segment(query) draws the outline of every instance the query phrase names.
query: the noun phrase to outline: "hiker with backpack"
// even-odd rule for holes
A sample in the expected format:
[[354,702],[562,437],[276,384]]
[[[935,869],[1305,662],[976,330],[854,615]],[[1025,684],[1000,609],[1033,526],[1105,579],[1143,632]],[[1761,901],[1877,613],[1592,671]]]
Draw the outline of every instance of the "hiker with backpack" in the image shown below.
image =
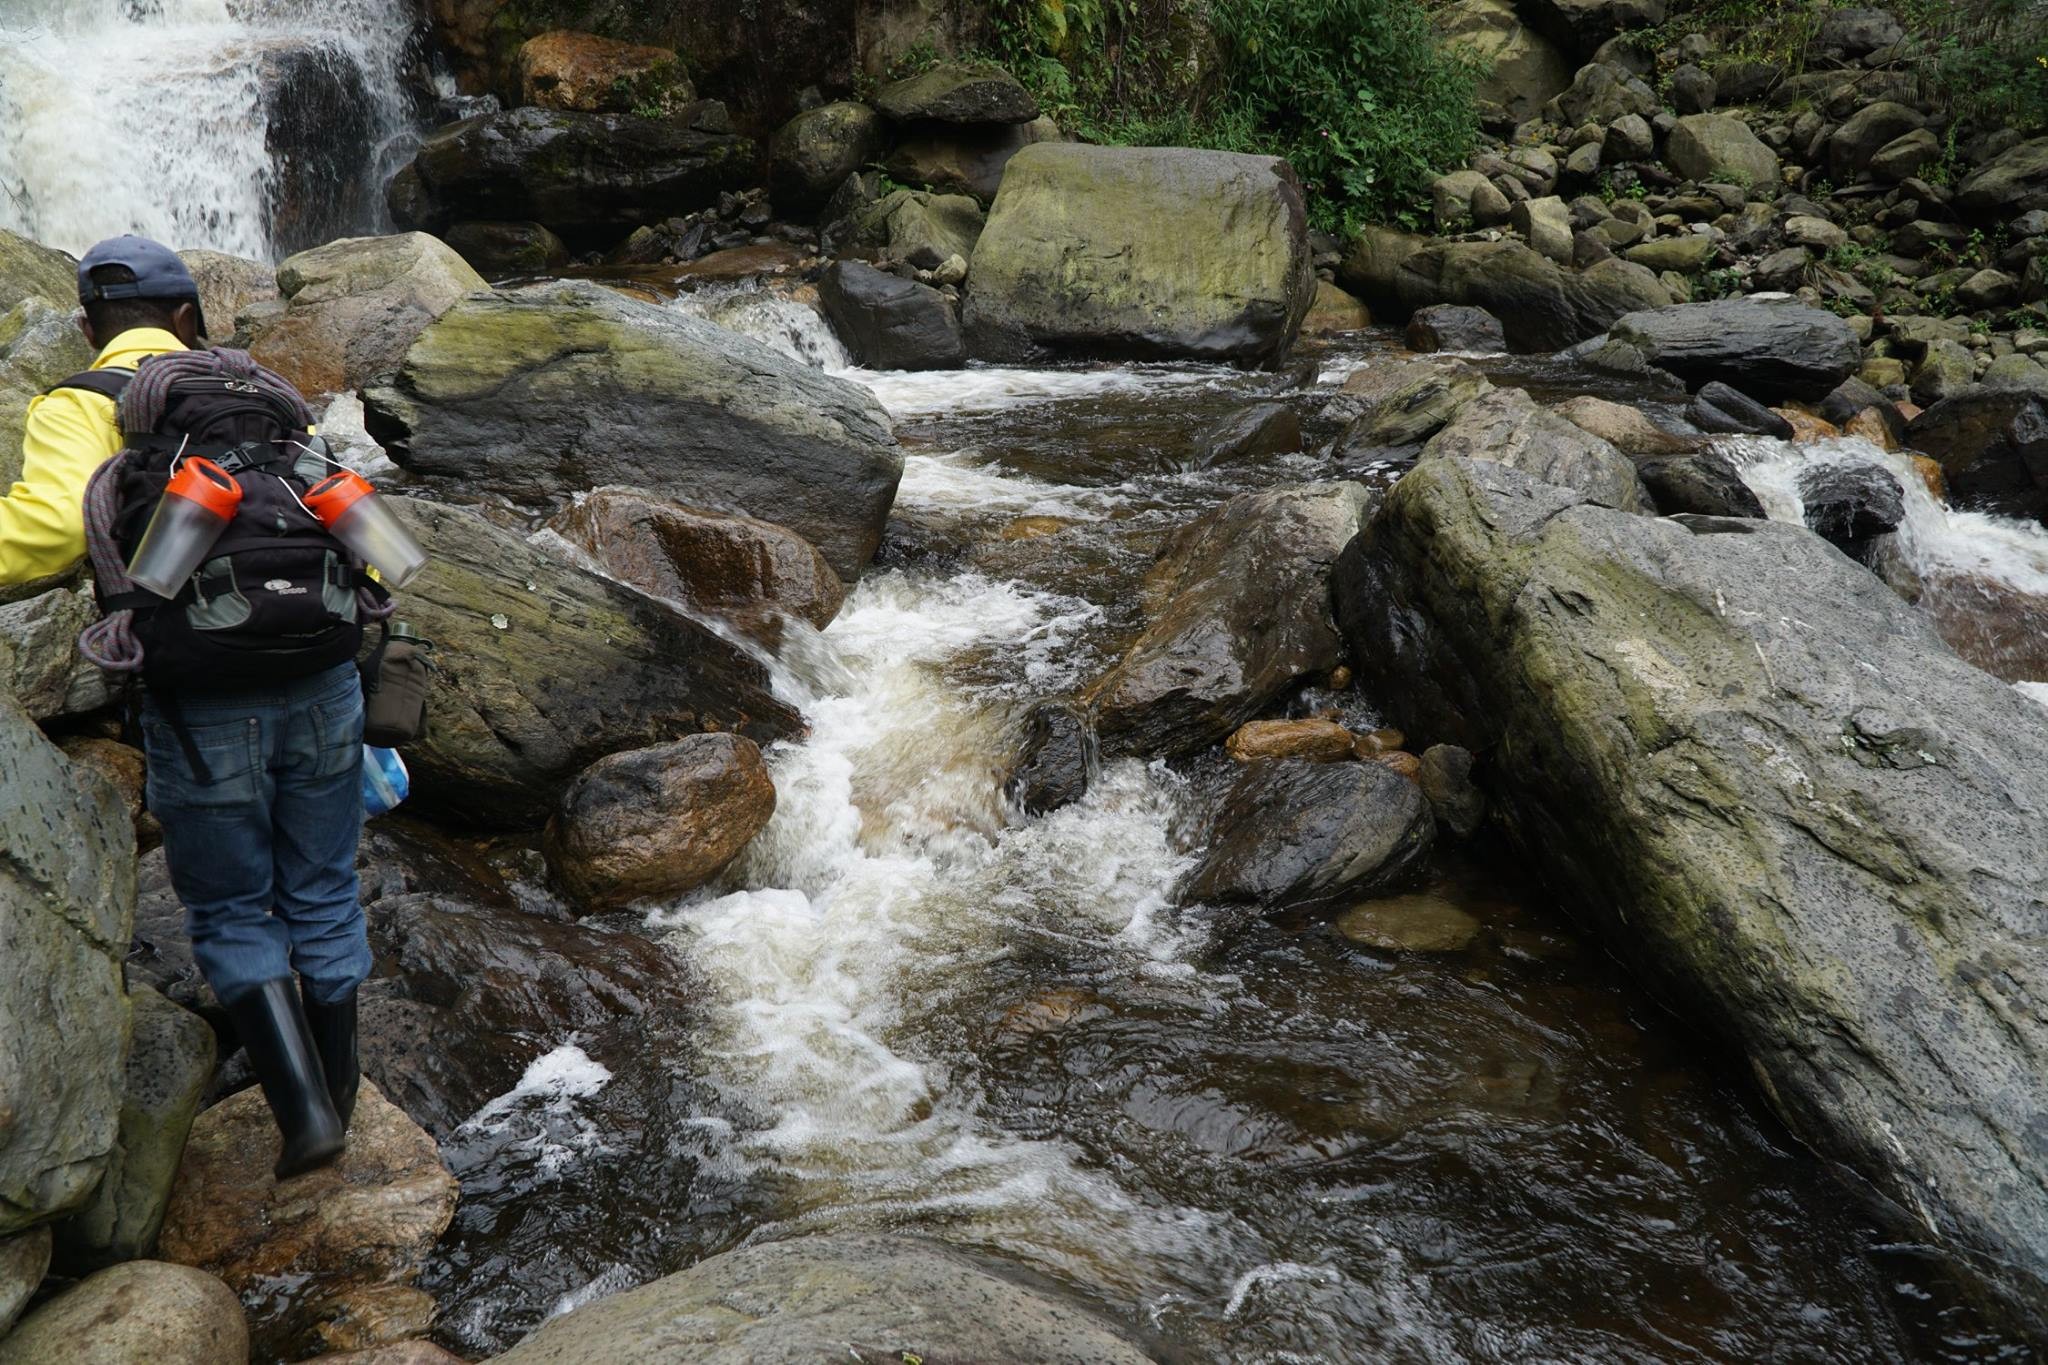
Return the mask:
[[[0,584],[44,577],[90,555],[103,618],[81,637],[82,652],[112,673],[136,679],[149,808],[161,823],[168,868],[200,971],[232,1019],[282,1134],[279,1179],[331,1162],[342,1151],[358,1088],[357,989],[372,967],[355,865],[363,812],[364,698],[356,661],[366,620],[389,615],[389,597],[307,501],[334,470],[298,392],[240,351],[200,349],[205,326],[195,282],[175,253],[151,240],[126,235],[92,247],[77,270],[84,331],[99,352],[93,364],[29,406],[22,478],[0,503]],[[177,563],[171,582],[154,580],[143,564]]]

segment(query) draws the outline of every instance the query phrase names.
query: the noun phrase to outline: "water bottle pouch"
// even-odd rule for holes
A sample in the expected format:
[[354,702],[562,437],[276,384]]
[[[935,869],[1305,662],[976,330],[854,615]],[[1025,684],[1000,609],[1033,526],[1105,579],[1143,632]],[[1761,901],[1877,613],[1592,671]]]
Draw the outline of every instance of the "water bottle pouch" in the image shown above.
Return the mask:
[[412,639],[394,639],[387,636],[362,664],[365,705],[365,743],[377,748],[395,748],[423,739],[427,732],[427,700],[431,677],[428,642]]

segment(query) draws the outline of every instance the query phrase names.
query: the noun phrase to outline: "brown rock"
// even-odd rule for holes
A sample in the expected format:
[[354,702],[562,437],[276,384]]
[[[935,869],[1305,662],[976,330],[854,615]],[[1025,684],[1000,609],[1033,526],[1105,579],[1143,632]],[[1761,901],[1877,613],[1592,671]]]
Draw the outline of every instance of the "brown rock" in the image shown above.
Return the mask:
[[678,896],[703,885],[730,864],[768,821],[775,809],[775,790],[759,749],[751,740],[728,734],[705,733],[670,743],[608,756],[584,771],[567,789],[545,835],[544,850],[556,878],[585,908],[613,907],[641,899]]
[[249,1360],[250,1340],[241,1305],[232,1291],[213,1276],[186,1266],[140,1259],[99,1271],[35,1310],[0,1342],[0,1365],[135,1365],[221,1365]]
[[1580,396],[1557,406],[1552,410],[1583,430],[1608,442],[1628,455],[1656,455],[1685,453],[1697,449],[1699,443],[1669,432],[1660,427],[1638,408],[1589,396]]
[[200,292],[201,305],[209,331],[208,341],[228,345],[237,332],[237,318],[250,306],[275,301],[281,297],[273,267],[260,262],[206,249],[191,249],[179,253]]
[[1054,1032],[1075,1023],[1102,1016],[1110,1011],[1093,992],[1078,987],[1057,987],[1039,996],[1011,1007],[1003,1015],[998,1029],[1002,1034],[1014,1037],[1029,1037]]
[[143,754],[139,750],[115,740],[78,736],[63,740],[59,746],[74,769],[89,771],[106,780],[117,793],[131,820],[139,818],[143,812],[143,799],[145,775]]
[[653,116],[671,114],[696,97],[673,49],[636,45],[575,31],[557,30],[529,39],[519,50],[515,64],[524,103],[555,109],[599,113],[639,113]]
[[1354,679],[1353,670],[1347,665],[1341,665],[1332,670],[1327,680],[1327,687],[1333,691],[1341,691],[1346,690],[1351,686]]
[[1368,759],[1380,754],[1400,749],[1405,744],[1405,735],[1399,729],[1385,728],[1358,735],[1355,748],[1356,757]]
[[1945,470],[1939,461],[1925,455],[1913,454],[1909,458],[1923,483],[1937,500],[1946,501],[1948,496]]
[[815,547],[791,529],[741,515],[695,508],[627,488],[605,486],[565,509],[549,524],[562,537],[592,556],[606,573],[653,596],[674,601],[691,611],[727,620],[745,634],[771,648],[780,644],[783,617],[795,617],[821,629],[833,619],[843,602],[846,589]]
[[1793,429],[1792,441],[1796,444],[1807,444],[1838,437],[1842,434],[1840,428],[1829,422],[1799,408],[1789,406],[1772,410],[1787,421]]
[[1888,452],[1896,452],[1901,448],[1893,435],[1891,426],[1876,407],[1863,408],[1851,418],[1842,429],[1844,434],[1866,440]]
[[463,1365],[463,1359],[427,1341],[412,1340],[361,1350],[315,1357],[308,1365]]
[[1329,335],[1369,328],[1373,324],[1370,310],[1364,302],[1328,281],[1319,281],[1314,299],[1302,325],[1301,334],[1305,336]]
[[1353,755],[1354,735],[1342,725],[1330,720],[1309,719],[1305,720],[1263,720],[1247,722],[1227,739],[1225,749],[1231,758],[1241,763],[1272,759],[1297,758],[1313,762],[1348,761]]
[[423,1332],[431,1322],[432,1303],[410,1287],[428,1253],[453,1218],[459,1187],[443,1164],[433,1140],[364,1079],[344,1156],[332,1165],[280,1183],[271,1174],[279,1138],[261,1092],[246,1089],[200,1115],[192,1127],[159,1244],[163,1258],[215,1274],[255,1305],[251,1329],[260,1353],[295,1356],[309,1343],[356,1348]]
[[1072,519],[1053,516],[1022,516],[1005,525],[1000,534],[1002,540],[1017,541],[1036,539],[1056,534],[1074,524]]
[[1367,760],[1390,769],[1411,780],[1419,782],[1421,775],[1421,760],[1414,754],[1399,750],[1371,754]]
[[1335,927],[1347,938],[1381,950],[1429,953],[1455,953],[1469,948],[1480,932],[1479,920],[1442,897],[1425,894],[1412,894],[1367,901],[1339,917]]

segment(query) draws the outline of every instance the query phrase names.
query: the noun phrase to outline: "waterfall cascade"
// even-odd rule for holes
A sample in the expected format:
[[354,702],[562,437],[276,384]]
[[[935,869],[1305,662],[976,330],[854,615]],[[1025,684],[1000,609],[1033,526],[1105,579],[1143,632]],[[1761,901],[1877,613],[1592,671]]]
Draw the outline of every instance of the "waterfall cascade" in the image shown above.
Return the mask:
[[381,227],[383,185],[411,144],[414,119],[402,73],[417,28],[417,0],[10,0],[0,8],[0,226],[76,254],[102,237],[133,230],[182,248],[205,247],[268,260],[340,235]]

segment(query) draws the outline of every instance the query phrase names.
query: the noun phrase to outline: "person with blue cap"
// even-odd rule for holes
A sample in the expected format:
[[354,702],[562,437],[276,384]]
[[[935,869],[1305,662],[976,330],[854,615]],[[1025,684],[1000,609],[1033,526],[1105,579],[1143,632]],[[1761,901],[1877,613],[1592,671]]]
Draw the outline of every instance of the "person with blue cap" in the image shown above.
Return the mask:
[[[88,478],[123,445],[112,390],[68,385],[32,400],[26,413],[20,477],[0,499],[0,587],[51,577],[69,570],[85,555],[83,501]],[[99,242],[80,261],[77,274],[78,297],[84,311],[79,325],[96,352],[91,372],[131,372],[148,356],[198,347],[206,329],[197,283],[175,251],[146,238],[130,235]]]

